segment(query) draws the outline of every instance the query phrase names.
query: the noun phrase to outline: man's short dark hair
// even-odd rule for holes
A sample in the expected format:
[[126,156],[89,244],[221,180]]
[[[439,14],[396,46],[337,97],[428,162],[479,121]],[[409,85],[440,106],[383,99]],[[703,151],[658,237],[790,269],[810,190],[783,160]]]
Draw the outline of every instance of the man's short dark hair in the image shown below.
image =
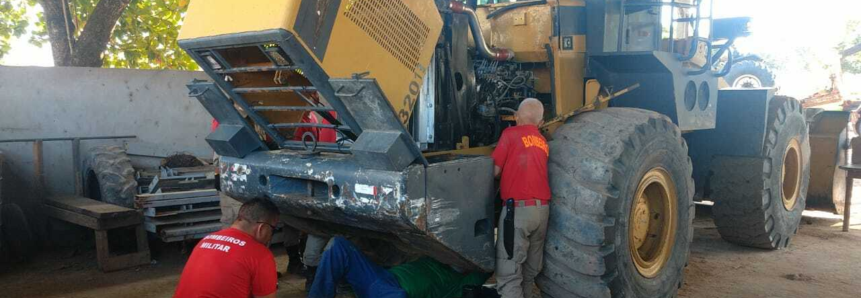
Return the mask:
[[253,223],[260,222],[264,222],[274,218],[278,218],[280,213],[276,205],[269,200],[260,198],[256,198],[246,202],[240,208],[238,217]]

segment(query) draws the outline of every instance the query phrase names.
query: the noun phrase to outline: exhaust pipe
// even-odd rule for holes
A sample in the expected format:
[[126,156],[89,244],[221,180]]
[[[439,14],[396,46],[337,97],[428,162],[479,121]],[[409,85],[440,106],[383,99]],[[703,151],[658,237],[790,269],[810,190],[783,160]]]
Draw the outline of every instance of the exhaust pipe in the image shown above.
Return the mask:
[[491,48],[487,45],[483,36],[476,12],[472,8],[466,7],[463,3],[454,1],[449,3],[449,8],[452,12],[466,15],[469,20],[470,27],[477,49],[485,58],[500,61],[512,60],[514,57],[514,52],[508,49],[500,48]]

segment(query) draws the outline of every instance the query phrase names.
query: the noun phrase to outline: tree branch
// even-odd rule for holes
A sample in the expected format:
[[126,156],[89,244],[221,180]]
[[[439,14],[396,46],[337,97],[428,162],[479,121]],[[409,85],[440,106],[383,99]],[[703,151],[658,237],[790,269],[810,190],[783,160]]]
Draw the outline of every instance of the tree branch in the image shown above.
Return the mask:
[[75,45],[75,49],[72,61],[72,65],[76,66],[97,67],[101,67],[103,62],[102,55],[106,48],[113,29],[117,21],[132,0],[100,0],[89,17]]
[[859,44],[852,46],[852,47],[845,50],[840,54],[842,54],[842,58],[847,58],[845,57],[851,56],[857,53],[861,52],[861,44]]

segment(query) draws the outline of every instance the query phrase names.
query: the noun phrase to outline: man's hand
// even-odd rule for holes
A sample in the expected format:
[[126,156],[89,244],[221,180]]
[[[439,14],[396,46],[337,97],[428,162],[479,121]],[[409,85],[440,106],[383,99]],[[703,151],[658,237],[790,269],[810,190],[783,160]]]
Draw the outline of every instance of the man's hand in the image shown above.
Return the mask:
[[494,166],[494,177],[499,177],[499,176],[501,173],[501,168],[499,166],[495,165]]

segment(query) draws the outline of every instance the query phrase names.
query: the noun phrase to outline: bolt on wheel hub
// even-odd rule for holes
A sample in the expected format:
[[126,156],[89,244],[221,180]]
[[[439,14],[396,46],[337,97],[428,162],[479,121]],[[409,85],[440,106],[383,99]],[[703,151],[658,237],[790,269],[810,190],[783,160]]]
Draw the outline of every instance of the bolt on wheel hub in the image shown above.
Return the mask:
[[743,75],[735,79],[732,86],[735,88],[761,88],[763,85],[760,79],[753,75]]

